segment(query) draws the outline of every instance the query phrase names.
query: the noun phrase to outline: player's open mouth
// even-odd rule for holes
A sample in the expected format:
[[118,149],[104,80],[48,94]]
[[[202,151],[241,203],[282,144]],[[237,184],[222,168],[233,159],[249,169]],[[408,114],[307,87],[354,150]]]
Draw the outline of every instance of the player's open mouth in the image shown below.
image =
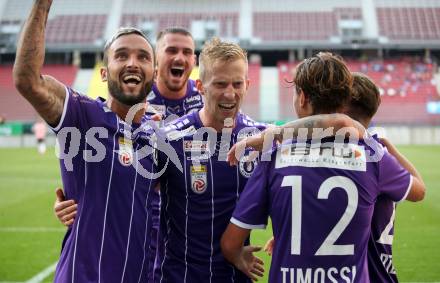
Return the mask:
[[171,67],[170,71],[172,75],[172,76],[180,78],[184,73],[184,67]]
[[235,108],[236,104],[234,103],[221,103],[223,104],[218,104],[219,108],[226,110],[231,110]]
[[131,86],[135,86],[142,82],[142,78],[138,75],[132,74],[128,74],[124,76],[123,77],[122,79],[124,83]]

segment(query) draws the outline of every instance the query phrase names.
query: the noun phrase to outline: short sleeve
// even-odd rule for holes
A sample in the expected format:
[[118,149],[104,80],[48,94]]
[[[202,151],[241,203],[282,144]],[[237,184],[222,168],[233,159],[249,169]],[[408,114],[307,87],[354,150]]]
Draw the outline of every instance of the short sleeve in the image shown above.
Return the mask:
[[257,166],[253,174],[249,179],[242,193],[241,194],[231,219],[231,223],[245,229],[265,229],[268,220],[269,212],[269,202],[268,173],[271,172],[270,168],[271,162],[262,161]]
[[62,128],[69,127],[77,127],[79,119],[78,119],[80,111],[80,101],[81,95],[69,88],[65,86],[66,95],[65,98],[62,115],[59,122],[56,126],[50,128],[57,134]]
[[379,188],[382,194],[387,195],[392,201],[398,202],[406,199],[412,184],[412,177],[410,173],[404,168],[400,164],[395,157],[391,155],[388,151],[386,151],[382,158],[379,162]]

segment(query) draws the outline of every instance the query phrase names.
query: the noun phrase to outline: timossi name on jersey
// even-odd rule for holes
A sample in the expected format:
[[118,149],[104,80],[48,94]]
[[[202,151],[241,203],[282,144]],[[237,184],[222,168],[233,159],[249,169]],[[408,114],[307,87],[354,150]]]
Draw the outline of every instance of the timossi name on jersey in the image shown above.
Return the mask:
[[277,151],[273,153],[270,161],[261,161],[245,188],[234,212],[231,222],[243,228],[250,229],[265,227],[268,217],[271,216],[275,243],[269,277],[271,282],[370,282],[367,263],[367,244],[370,237],[371,221],[375,202],[378,196],[383,195],[394,201],[399,201],[405,199],[411,185],[411,176],[386,150],[379,162],[367,162],[365,149],[369,147],[362,140],[357,144],[335,145],[332,138],[327,138],[319,145],[306,144],[294,141],[279,147]]
[[[212,129],[204,128],[197,111],[181,118],[170,124],[164,129],[164,133],[177,154],[182,165],[183,172],[179,171],[174,164],[169,165],[161,178],[161,195],[162,201],[160,233],[165,245],[159,268],[162,282],[217,282],[221,283],[234,282],[249,282],[248,278],[225,260],[220,250],[220,238],[227,226],[238,199],[249,177],[256,167],[256,161],[241,161],[239,166],[231,167],[226,161],[226,155],[229,149],[237,140],[238,136],[245,136],[249,132],[263,130],[265,125],[253,121],[243,114],[238,115],[234,128],[218,133]],[[159,151],[158,156],[158,167],[160,171],[166,163],[167,157],[164,153]]]

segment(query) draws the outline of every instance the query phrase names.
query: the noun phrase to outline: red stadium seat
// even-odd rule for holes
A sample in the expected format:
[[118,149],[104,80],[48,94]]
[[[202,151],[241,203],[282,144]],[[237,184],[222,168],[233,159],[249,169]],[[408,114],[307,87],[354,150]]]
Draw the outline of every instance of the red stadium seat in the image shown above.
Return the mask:
[[[0,66],[0,115],[4,116],[8,120],[34,121],[37,115],[35,110],[32,107],[18,92],[13,85],[12,70],[12,66]],[[77,72],[77,68],[73,66],[61,65],[50,65],[44,67],[42,73],[52,75],[65,84],[71,86],[75,79]]]

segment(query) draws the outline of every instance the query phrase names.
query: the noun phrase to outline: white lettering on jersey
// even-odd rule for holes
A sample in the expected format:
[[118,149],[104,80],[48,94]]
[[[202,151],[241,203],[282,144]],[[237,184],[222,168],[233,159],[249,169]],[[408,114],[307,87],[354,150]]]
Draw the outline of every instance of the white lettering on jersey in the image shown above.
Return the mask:
[[343,144],[339,145],[334,143],[329,143],[313,145],[302,143],[304,144],[294,144],[284,145],[278,149],[276,160],[276,168],[281,168],[293,166],[307,167],[311,167],[315,168],[319,167],[330,168],[335,168],[345,170],[359,171],[366,172],[366,156],[364,147],[354,144]]
[[356,266],[349,267],[345,266],[339,269],[334,267],[326,268],[319,267],[315,268],[296,268],[282,267],[280,268],[282,281],[284,283],[305,283],[326,282],[330,282],[335,283],[339,282],[336,278],[340,278],[344,280],[344,282],[350,283],[354,282],[356,274]]

